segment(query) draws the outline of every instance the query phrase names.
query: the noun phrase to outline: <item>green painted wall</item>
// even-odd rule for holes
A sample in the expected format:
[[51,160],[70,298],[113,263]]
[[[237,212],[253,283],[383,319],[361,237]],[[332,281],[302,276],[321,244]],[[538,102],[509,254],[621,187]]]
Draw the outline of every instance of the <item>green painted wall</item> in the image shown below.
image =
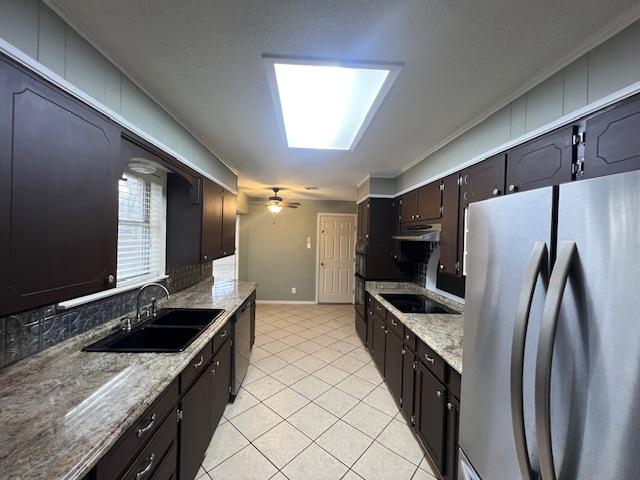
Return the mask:
[[[317,213],[356,213],[356,203],[339,201],[315,201],[301,200],[302,206],[297,209],[285,209],[278,215],[271,214],[265,206],[252,204],[249,215],[242,216],[240,222],[240,278],[259,282],[257,293],[257,300],[315,301],[315,272],[317,229]],[[306,238],[311,236],[311,249],[306,249]],[[291,287],[296,287],[298,294],[291,294]]]
[[0,37],[30,57],[39,62],[100,103],[119,114],[134,125],[180,154],[207,173],[232,188],[237,189],[237,176],[222,162],[111,63],[44,4],[38,0],[0,0]]
[[431,178],[437,177],[487,151],[556,120],[561,117],[630,85],[640,80],[640,21],[628,27],[508,105],[442,148],[427,157],[397,177],[395,183],[395,193],[402,191]]

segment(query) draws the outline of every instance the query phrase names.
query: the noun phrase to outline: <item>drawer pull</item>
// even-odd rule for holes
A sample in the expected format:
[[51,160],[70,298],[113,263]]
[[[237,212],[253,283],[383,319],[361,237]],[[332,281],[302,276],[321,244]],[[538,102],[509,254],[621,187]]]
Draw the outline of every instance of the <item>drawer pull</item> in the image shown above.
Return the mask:
[[447,404],[447,409],[450,410],[451,410],[453,406],[452,405],[449,401]]
[[196,369],[196,370],[202,366],[204,362],[204,357],[202,354],[199,359],[196,363],[193,364],[194,369]]
[[217,367],[221,366],[220,365],[220,361],[218,360],[216,360],[215,365]]
[[226,329],[221,333],[219,335],[220,338],[225,338],[227,335],[227,331]]
[[216,368],[212,368],[210,371],[211,375],[215,375],[216,371]]
[[137,432],[137,437],[139,438],[143,436],[146,432],[152,428],[155,422],[156,418],[156,414],[154,412],[150,417],[150,419],[147,425],[138,429]]
[[439,389],[436,393],[437,397],[439,397],[439,399],[442,395],[442,393]]
[[432,364],[435,364],[435,358],[429,357],[426,353],[425,356],[426,361]]
[[377,310],[381,311],[382,310],[381,306],[376,306]]
[[380,329],[383,330],[385,329],[385,326],[384,325],[380,325]]
[[398,326],[398,325],[397,321],[396,321],[392,319],[391,322],[394,327]]
[[136,480],[140,480],[141,479],[149,473],[153,465],[155,459],[155,455],[153,452],[149,457],[147,466],[141,471],[136,474]]
[[410,336],[408,333],[406,336],[406,340],[410,340]]

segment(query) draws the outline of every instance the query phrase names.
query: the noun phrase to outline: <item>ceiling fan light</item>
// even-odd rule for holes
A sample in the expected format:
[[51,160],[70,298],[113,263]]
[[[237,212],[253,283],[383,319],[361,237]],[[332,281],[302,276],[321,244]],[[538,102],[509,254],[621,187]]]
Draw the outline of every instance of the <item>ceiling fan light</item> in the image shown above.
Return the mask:
[[268,205],[268,209],[274,214],[278,214],[282,209],[283,208],[282,205],[273,203],[275,204],[272,204]]

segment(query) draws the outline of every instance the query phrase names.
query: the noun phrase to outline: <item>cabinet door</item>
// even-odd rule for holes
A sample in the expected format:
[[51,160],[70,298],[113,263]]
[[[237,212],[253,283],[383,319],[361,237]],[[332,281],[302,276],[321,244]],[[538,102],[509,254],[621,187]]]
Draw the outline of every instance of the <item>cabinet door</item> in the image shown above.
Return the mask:
[[506,174],[506,194],[512,193],[564,183],[572,180],[572,166],[575,148],[573,144],[574,127],[570,126],[555,131],[518,146],[508,152]]
[[250,348],[252,349],[254,345],[255,341],[255,336],[256,328],[255,330],[256,322],[256,307],[255,296],[251,304],[250,310],[251,314],[250,327]]
[[446,453],[446,462],[444,474],[445,480],[455,480],[459,477],[457,476],[458,464],[458,450],[460,405],[457,399],[450,394],[447,406],[447,414]]
[[391,218],[392,227],[391,229],[392,235],[396,235],[400,234],[401,228],[401,198],[397,198],[392,201],[392,220]]
[[365,347],[367,342],[366,335],[367,335],[366,330],[366,323],[363,317],[356,311],[355,314],[355,325],[356,331],[360,339]]
[[122,172],[122,165],[119,157],[120,129],[96,112],[7,61],[0,59],[0,232],[0,316],[93,293],[115,286],[118,208],[118,181]]
[[196,475],[213,434],[212,423],[212,375],[206,370],[183,397],[180,403],[180,409],[182,413],[182,419],[180,423],[180,464],[180,479],[193,479]]
[[369,238],[370,228],[370,206],[371,202],[370,199],[366,199],[362,204],[362,236],[363,240],[367,240]]
[[231,342],[228,338],[218,351],[212,361],[209,371],[212,378],[211,388],[212,386],[211,421],[212,432],[215,432],[229,399],[231,382],[231,364],[232,360],[231,351]]
[[503,153],[486,159],[479,163],[467,168],[463,172],[463,183],[462,187],[463,207],[465,208],[471,203],[487,199],[504,194],[505,176],[505,170],[506,154]]
[[458,173],[447,176],[443,180],[442,211],[442,226],[440,242],[440,263],[439,270],[444,273],[455,275],[459,274],[458,228],[459,230],[459,181],[460,175]]
[[202,235],[201,262],[210,261],[220,257],[222,252],[222,233],[223,191],[222,187],[207,179],[203,179],[203,195],[202,218]]
[[584,164],[584,174],[579,178],[590,178],[632,170],[640,169],[640,121],[640,96],[636,96],[586,120],[586,130]]
[[416,216],[418,212],[418,191],[417,189],[402,195],[400,202],[402,203],[400,205],[401,223],[411,222],[416,220]]
[[236,247],[235,242],[236,234],[236,196],[227,190],[223,190],[223,206],[222,229],[222,256],[234,255]]
[[442,472],[444,467],[445,415],[444,417],[446,392],[444,387],[436,378],[422,363],[418,362],[416,373],[416,403],[415,424],[416,432],[438,469]]
[[364,203],[365,202],[360,202],[362,203],[357,204],[357,224],[356,228],[357,230],[357,242],[360,242],[362,240],[363,222],[363,212],[362,207]]
[[385,379],[389,390],[397,401],[400,402],[402,395],[403,363],[403,344],[401,339],[391,332],[386,334],[385,365]]
[[367,309],[366,313],[367,317],[366,321],[367,335],[367,341],[366,346],[373,355],[373,344],[375,324],[374,320],[375,316],[373,310],[369,310]]
[[417,204],[417,214],[416,218],[419,220],[435,220],[441,218],[441,181],[436,181],[423,186],[418,189]]
[[403,358],[403,370],[402,393],[402,408],[407,418],[411,418],[414,414],[414,401],[415,373],[416,357],[414,353],[405,347],[405,352]]
[[374,360],[382,374],[384,375],[385,369],[385,351],[387,330],[384,321],[377,315],[373,315],[373,344],[372,351]]

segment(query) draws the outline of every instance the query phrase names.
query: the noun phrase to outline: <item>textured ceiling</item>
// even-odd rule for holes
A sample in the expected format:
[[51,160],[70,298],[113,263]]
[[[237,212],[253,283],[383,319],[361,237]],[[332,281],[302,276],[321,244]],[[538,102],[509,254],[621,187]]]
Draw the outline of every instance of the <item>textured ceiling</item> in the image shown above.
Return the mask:
[[[302,1],[120,0],[51,0],[47,2],[100,48],[170,112],[240,174],[239,187],[253,196],[267,196],[269,185],[289,186],[288,198],[356,199],[355,185],[367,174],[392,175],[454,133],[504,102],[524,86],[560,67],[582,45],[606,29],[638,2],[626,0],[587,0],[578,3],[566,0],[518,1],[508,0],[476,1],[312,0]],[[358,60],[404,62],[404,68],[355,150],[343,152],[289,150],[279,125],[261,56],[266,53]],[[301,186],[311,184],[321,188],[309,196]]]

